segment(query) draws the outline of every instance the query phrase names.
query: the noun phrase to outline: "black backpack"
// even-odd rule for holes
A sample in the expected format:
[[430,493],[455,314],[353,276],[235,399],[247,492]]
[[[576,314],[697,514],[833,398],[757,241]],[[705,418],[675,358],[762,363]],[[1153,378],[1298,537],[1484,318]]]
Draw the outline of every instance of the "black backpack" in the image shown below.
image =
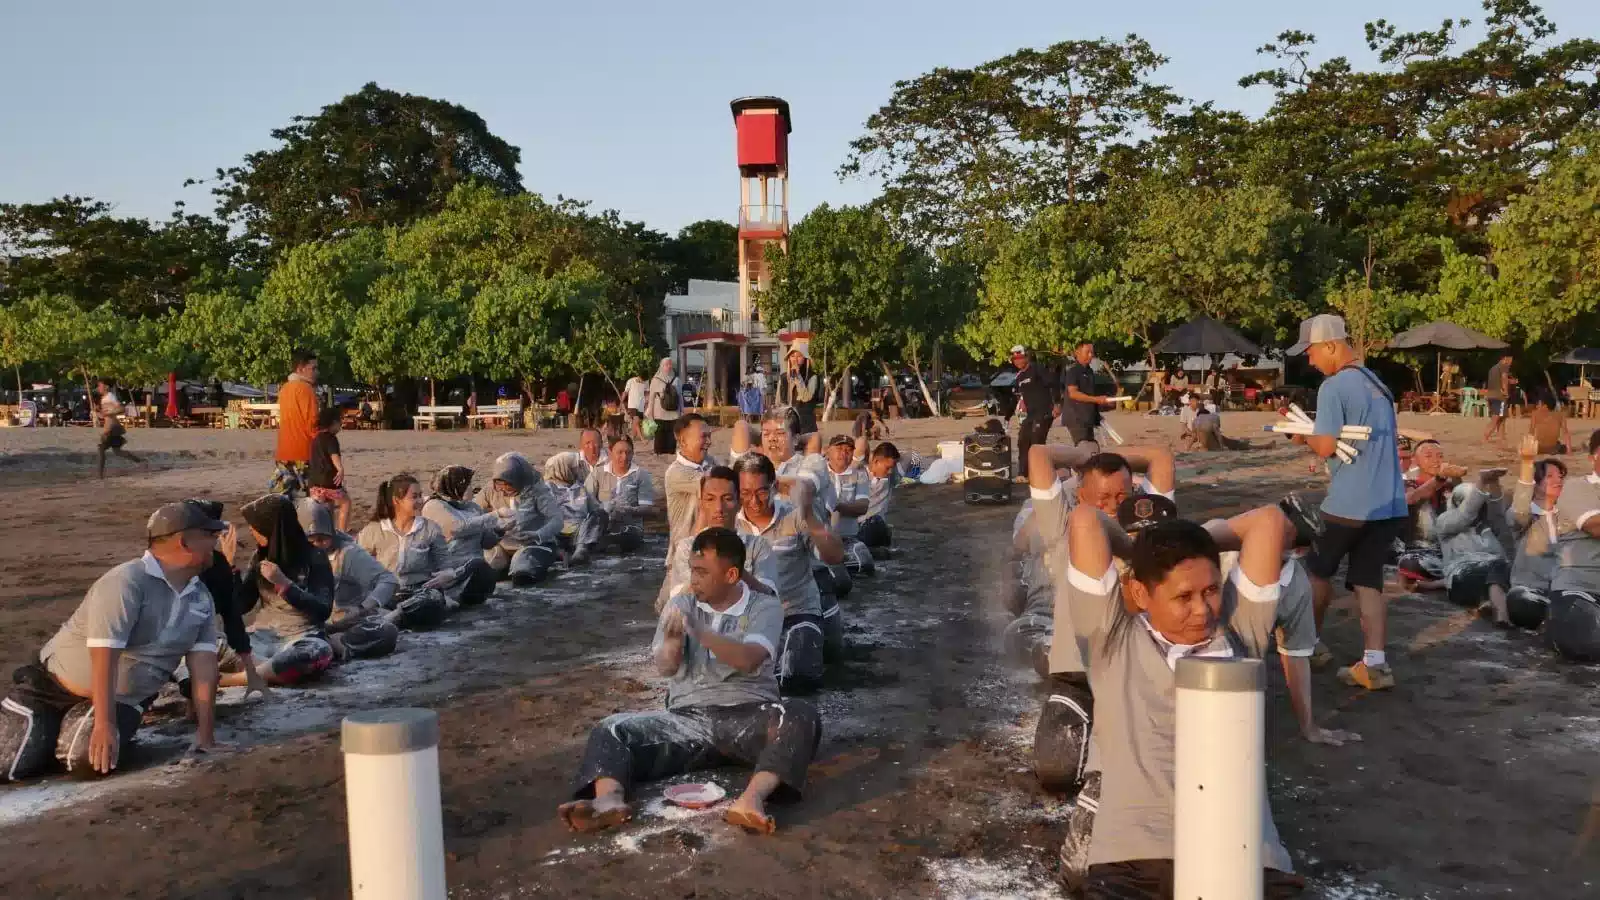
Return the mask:
[[666,411],[673,412],[679,410],[680,398],[678,390],[671,381],[664,382],[664,386],[659,396],[659,406]]

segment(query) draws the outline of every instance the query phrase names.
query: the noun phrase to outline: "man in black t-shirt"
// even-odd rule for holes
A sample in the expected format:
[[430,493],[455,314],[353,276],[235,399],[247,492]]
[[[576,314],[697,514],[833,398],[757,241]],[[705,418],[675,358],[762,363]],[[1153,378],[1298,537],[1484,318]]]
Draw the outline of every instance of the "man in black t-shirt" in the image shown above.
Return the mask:
[[1096,394],[1095,380],[1091,366],[1095,354],[1092,342],[1084,341],[1076,345],[1073,355],[1074,361],[1063,374],[1063,395],[1061,403],[1061,424],[1068,429],[1073,444],[1081,446],[1087,444],[1098,450],[1094,432],[1101,421],[1101,409],[1114,405],[1109,396]]
[[1046,443],[1049,429],[1057,410],[1057,399],[1050,377],[1033,364],[1024,346],[1018,345],[1010,349],[1011,361],[1017,369],[1015,390],[1022,403],[1025,412],[1018,430],[1018,473],[1015,480],[1019,483],[1027,483],[1028,450],[1032,445]]

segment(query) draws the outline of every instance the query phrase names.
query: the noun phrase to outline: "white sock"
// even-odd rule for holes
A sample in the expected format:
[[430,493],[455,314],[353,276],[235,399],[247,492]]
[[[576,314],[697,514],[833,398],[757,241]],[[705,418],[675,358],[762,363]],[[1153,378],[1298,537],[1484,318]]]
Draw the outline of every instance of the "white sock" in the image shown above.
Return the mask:
[[1386,652],[1383,650],[1363,650],[1363,663],[1368,667],[1382,666],[1386,665]]

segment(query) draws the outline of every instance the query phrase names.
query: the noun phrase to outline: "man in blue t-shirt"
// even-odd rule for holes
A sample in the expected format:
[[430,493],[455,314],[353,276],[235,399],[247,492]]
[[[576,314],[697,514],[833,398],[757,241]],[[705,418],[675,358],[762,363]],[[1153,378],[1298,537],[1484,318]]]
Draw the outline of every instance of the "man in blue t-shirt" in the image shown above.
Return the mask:
[[[1314,435],[1296,438],[1329,462],[1332,480],[1321,510],[1325,530],[1316,540],[1307,566],[1313,585],[1318,632],[1333,595],[1332,579],[1342,562],[1348,558],[1346,583],[1356,594],[1364,640],[1363,660],[1339,670],[1340,680],[1372,690],[1390,689],[1396,683],[1385,656],[1386,606],[1382,593],[1385,566],[1408,518],[1398,454],[1396,419],[1392,394],[1372,372],[1362,366],[1349,340],[1343,318],[1325,313],[1301,322],[1299,342],[1286,352],[1291,355],[1305,353],[1311,365],[1327,377],[1318,392]],[[1353,444],[1359,452],[1351,463],[1340,462],[1336,454],[1341,432],[1347,424],[1370,427],[1369,440]]]

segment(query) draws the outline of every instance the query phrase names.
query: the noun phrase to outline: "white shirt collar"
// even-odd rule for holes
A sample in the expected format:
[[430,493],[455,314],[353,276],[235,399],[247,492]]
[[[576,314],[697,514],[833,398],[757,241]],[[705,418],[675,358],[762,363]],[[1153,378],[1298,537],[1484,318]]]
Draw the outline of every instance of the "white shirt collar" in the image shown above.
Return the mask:
[[740,599],[726,609],[721,611],[716,610],[696,598],[696,604],[698,608],[714,616],[729,616],[736,617],[741,616],[746,612],[750,597],[749,587],[741,581],[740,586]]
[[1149,621],[1147,614],[1141,613],[1137,618],[1162,651],[1168,666],[1175,671],[1176,663],[1179,659],[1190,656],[1206,658],[1232,658],[1234,654],[1231,645],[1225,640],[1218,642],[1219,634],[1215,634],[1206,641],[1189,645],[1177,644],[1164,637]]
[[675,462],[678,464],[693,469],[697,470],[710,468],[710,458],[708,454],[699,464],[686,458],[681,453],[677,453]]
[[413,519],[411,527],[402,535],[395,526],[393,519],[382,520],[380,524],[382,529],[392,534],[396,534],[404,537],[408,537],[414,534],[422,528],[423,518],[419,515]]
[[772,505],[773,513],[771,521],[764,527],[759,527],[749,520],[742,509],[738,512],[736,523],[742,523],[757,534],[764,534],[772,529],[783,519],[788,507],[787,502],[780,498],[774,498]]
[[619,474],[615,472],[611,467],[607,466],[602,470],[620,480],[625,479],[633,475],[639,471],[638,467],[630,462],[630,467],[626,472]]

